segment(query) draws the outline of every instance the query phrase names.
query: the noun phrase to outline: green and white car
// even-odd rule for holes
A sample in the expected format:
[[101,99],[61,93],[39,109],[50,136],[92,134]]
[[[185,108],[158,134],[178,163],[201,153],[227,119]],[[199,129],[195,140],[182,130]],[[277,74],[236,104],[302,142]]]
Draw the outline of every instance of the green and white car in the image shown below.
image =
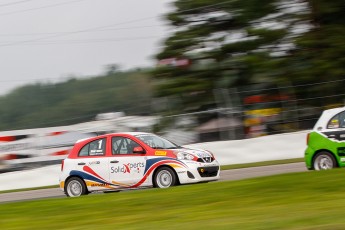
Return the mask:
[[307,144],[308,146],[305,152],[305,159],[306,165],[308,169],[322,170],[331,169],[337,167],[345,167],[345,107],[340,108],[330,109],[324,111],[315,125],[312,131],[308,134],[307,139]]

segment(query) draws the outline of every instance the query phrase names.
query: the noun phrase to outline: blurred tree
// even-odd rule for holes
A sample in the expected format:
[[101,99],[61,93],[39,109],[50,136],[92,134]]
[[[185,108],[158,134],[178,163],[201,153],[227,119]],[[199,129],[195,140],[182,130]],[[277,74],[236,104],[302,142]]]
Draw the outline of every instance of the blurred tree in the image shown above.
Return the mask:
[[[254,83],[267,82],[273,83],[278,87],[283,86],[282,91],[297,101],[287,100],[284,104],[287,110],[296,111],[297,107],[304,108],[308,107],[320,109],[337,106],[344,104],[345,70],[345,39],[345,7],[344,0],[334,0],[330,1],[322,0],[241,0],[224,1],[202,0],[177,0],[174,4],[176,10],[165,17],[175,29],[171,36],[165,40],[163,49],[156,55],[157,67],[153,73],[155,81],[155,97],[164,97],[169,103],[168,112],[173,114],[194,111],[202,111],[216,106],[214,92],[223,92],[218,88],[225,88],[236,87],[240,88]],[[303,110],[287,114],[290,120],[301,119]],[[295,85],[305,85],[302,87],[289,88]],[[318,116],[319,111],[315,111],[313,117]],[[325,85],[321,82],[330,82]]]
[[116,64],[108,64],[110,65],[106,65],[106,72],[108,75],[113,74],[120,70],[120,65]]
[[[332,104],[343,104],[345,82],[344,78],[345,74],[345,55],[345,4],[343,0],[334,0],[330,1],[322,0],[307,0],[310,11],[298,20],[301,21],[308,21],[310,26],[307,32],[296,39],[296,48],[289,58],[289,62],[287,66],[289,73],[295,84],[316,83],[309,87],[299,88],[297,91],[300,98],[317,98],[313,100],[303,100],[302,103],[317,106],[324,106]],[[320,82],[330,82],[327,84],[316,84]]]
[[[166,18],[170,21],[171,25],[176,27],[175,31],[165,42],[163,50],[156,56],[158,65],[153,74],[156,80],[155,97],[167,97],[178,102],[171,112],[192,111],[206,109],[215,106],[214,97],[214,89],[244,85],[264,79],[271,75],[269,71],[271,66],[278,65],[272,59],[271,53],[275,52],[281,45],[289,32],[287,28],[278,23],[274,24],[267,23],[280,12],[277,1],[271,0],[234,0],[230,1],[198,0],[177,0],[174,4],[176,8],[175,12],[168,14]],[[288,13],[282,13],[285,17]]]

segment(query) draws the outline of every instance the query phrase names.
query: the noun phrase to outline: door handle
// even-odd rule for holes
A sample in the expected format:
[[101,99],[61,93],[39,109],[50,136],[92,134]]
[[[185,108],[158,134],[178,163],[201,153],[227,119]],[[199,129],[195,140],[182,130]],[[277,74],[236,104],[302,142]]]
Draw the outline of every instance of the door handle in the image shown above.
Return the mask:
[[114,160],[110,161],[110,163],[119,163],[119,161],[117,160]]
[[83,162],[79,162],[78,165],[85,165],[85,163]]

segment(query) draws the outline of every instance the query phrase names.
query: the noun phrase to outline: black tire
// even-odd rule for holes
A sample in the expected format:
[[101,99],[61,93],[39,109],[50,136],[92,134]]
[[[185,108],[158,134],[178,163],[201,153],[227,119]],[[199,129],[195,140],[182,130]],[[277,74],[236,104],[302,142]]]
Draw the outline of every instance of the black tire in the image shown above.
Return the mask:
[[177,183],[177,178],[175,173],[171,168],[167,167],[160,167],[155,173],[153,179],[153,186],[156,188],[167,188],[173,186]]
[[88,191],[86,187],[85,182],[81,179],[77,177],[73,177],[69,179],[68,179],[65,185],[64,190],[66,196],[71,197],[78,197],[82,195],[87,195],[88,193]]
[[326,170],[335,168],[337,165],[336,161],[334,157],[331,153],[327,152],[324,151],[324,152],[317,153],[313,159],[313,169],[318,170]]

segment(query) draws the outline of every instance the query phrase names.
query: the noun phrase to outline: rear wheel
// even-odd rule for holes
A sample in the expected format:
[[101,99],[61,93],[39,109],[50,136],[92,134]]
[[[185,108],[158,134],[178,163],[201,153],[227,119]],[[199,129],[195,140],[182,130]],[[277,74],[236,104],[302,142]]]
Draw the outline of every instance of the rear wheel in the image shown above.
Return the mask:
[[313,164],[313,168],[316,170],[326,170],[331,169],[336,167],[336,163],[335,159],[333,155],[327,152],[320,152],[314,157]]
[[154,176],[153,183],[154,187],[161,188],[167,188],[175,185],[177,180],[175,172],[170,168],[166,167],[161,167],[163,168],[158,169]]
[[83,180],[77,177],[71,177],[67,182],[64,189],[65,193],[68,197],[77,197],[79,196],[88,194],[88,192],[85,184]]

